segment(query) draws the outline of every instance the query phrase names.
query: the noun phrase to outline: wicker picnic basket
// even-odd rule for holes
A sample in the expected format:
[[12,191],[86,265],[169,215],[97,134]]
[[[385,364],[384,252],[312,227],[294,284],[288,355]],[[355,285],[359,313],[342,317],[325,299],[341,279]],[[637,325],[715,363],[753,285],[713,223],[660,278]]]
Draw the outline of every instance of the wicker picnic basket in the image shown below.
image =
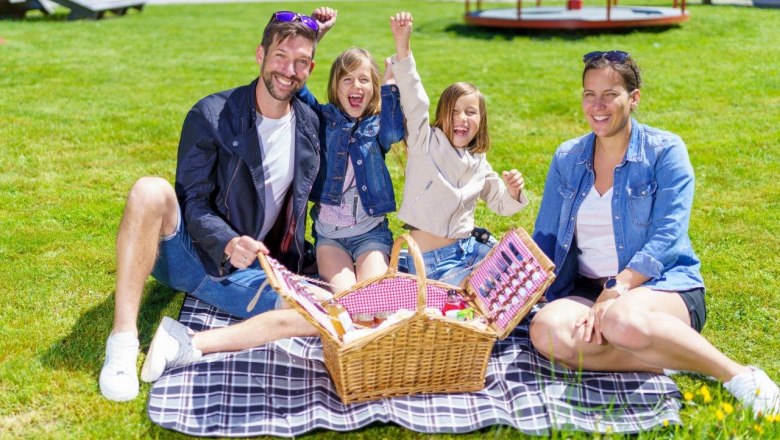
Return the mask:
[[[501,252],[502,240],[468,278],[465,289],[425,278],[423,261],[418,247],[410,236],[404,235],[395,240],[388,270],[383,276],[364,281],[335,297],[351,315],[394,311],[405,309],[414,311],[409,318],[345,344],[337,335],[328,316],[302,284],[295,281],[295,277],[275,262],[266,271],[274,271],[268,282],[321,333],[324,361],[344,404],[389,397],[425,393],[443,393],[477,391],[484,387],[486,369],[491,351],[498,337],[504,338],[528,312],[554,278],[552,265],[524,232],[520,235],[512,231],[512,249],[526,251],[526,259],[542,260],[534,267],[540,267],[545,278],[534,281],[533,289],[523,298],[498,306],[498,285],[490,292],[481,286],[494,271],[484,263],[496,258],[495,252]],[[426,313],[425,308],[441,309],[449,291],[454,289],[486,320],[487,328],[483,329],[443,316]],[[398,272],[399,255],[405,242],[419,274],[413,275]],[[270,262],[261,260],[265,268]]]

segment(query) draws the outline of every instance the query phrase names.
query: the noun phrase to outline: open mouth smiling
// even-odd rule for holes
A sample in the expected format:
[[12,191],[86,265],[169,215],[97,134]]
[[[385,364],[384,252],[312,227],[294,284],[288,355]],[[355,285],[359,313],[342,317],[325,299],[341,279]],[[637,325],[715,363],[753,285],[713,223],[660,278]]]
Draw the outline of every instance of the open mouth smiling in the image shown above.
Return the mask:
[[351,107],[355,108],[359,108],[362,106],[363,100],[364,98],[362,94],[351,94],[348,96],[348,100]]

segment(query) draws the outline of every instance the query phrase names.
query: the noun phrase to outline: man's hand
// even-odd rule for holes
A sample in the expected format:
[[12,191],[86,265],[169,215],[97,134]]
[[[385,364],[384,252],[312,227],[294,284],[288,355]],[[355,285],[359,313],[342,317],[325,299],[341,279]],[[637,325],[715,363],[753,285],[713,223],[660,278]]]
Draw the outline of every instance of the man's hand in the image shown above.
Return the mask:
[[329,30],[335,25],[337,17],[337,11],[331,8],[327,7],[321,7],[314,10],[311,16],[319,25],[319,29],[317,38],[319,42]]
[[502,177],[511,195],[515,200],[519,200],[520,193],[523,191],[525,184],[524,179],[521,173],[515,169],[510,170],[502,172]]
[[225,248],[225,252],[229,257],[231,265],[237,268],[242,269],[249,267],[255,260],[258,252],[268,255],[269,251],[263,243],[248,236],[240,236],[232,239]]
[[390,24],[396,46],[396,53],[398,60],[402,60],[408,57],[411,53],[410,44],[410,40],[411,36],[413,19],[411,13],[407,12],[399,12],[390,17]]

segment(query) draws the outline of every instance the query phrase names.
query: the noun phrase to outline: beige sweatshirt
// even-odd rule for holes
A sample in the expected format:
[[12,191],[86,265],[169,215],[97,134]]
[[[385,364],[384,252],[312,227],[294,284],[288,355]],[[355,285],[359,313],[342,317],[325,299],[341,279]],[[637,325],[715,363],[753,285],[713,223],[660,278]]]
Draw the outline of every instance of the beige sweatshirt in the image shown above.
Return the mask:
[[522,191],[519,201],[512,198],[502,179],[491,167],[484,154],[472,154],[464,149],[457,149],[452,146],[444,133],[438,128],[430,126],[429,110],[430,102],[421,83],[413,55],[402,60],[393,55],[392,71],[400,91],[401,103],[406,120],[407,159],[402,204],[397,218],[409,225],[441,237],[459,239],[468,237],[474,227],[474,212],[478,198],[484,200],[492,211],[504,216],[514,215],[529,203]]

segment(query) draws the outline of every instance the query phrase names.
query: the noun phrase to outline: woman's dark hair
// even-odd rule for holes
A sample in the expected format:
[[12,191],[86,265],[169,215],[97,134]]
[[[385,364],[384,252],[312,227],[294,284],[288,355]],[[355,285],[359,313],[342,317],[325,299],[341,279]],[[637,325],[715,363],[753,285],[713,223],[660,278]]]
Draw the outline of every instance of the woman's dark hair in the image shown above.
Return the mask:
[[591,70],[597,70],[607,68],[611,68],[621,76],[626,90],[630,93],[641,88],[641,78],[639,68],[631,56],[627,55],[622,61],[613,61],[604,56],[598,57],[586,62],[582,75],[582,82],[584,87],[584,82],[586,73]]

